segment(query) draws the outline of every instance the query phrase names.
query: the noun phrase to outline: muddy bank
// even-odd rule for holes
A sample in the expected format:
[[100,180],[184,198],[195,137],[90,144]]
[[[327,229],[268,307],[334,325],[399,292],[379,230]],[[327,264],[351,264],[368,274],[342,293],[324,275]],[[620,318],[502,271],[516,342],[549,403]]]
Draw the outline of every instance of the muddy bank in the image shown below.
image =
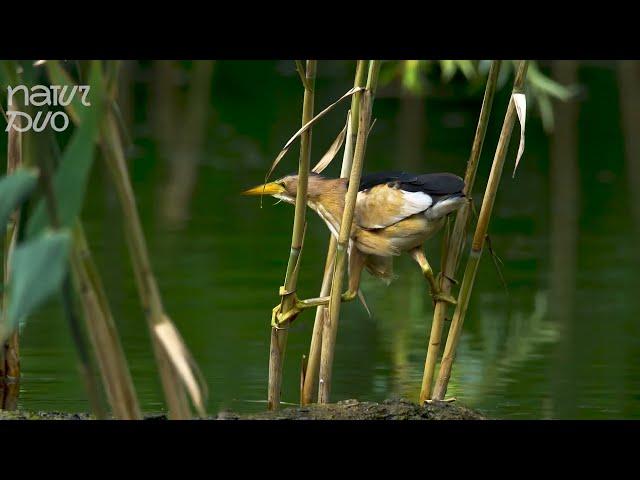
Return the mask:
[[[267,411],[254,414],[239,414],[229,411],[222,411],[217,415],[206,418],[212,420],[482,420],[486,418],[480,413],[455,403],[439,403],[429,404],[421,407],[414,403],[404,400],[388,400],[381,403],[369,402],[362,402],[355,400],[345,400],[335,404],[321,405],[311,405],[303,407],[287,408],[272,412]],[[0,420],[92,420],[92,416],[86,413],[42,412],[12,411],[0,411]],[[146,414],[144,420],[165,420],[166,416],[162,414]]]
[[287,408],[272,412],[268,411],[250,415],[238,415],[228,412],[221,412],[218,417],[226,419],[275,420],[482,420],[486,418],[481,414],[456,403],[440,403],[428,404],[423,407],[405,400],[388,400],[381,403],[369,402],[362,402],[355,400],[345,400],[335,404],[321,405],[311,405],[303,407]]

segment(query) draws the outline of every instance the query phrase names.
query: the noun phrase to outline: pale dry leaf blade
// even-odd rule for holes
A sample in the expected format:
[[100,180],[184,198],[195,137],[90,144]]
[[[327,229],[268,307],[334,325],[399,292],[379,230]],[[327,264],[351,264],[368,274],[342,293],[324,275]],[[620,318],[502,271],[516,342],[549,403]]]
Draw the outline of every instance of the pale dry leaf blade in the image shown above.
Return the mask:
[[370,319],[374,318],[373,317],[372,313],[366,301],[364,294],[361,289],[358,289],[358,297],[366,311]]
[[369,130],[367,136],[368,137],[371,133],[375,124],[376,124],[377,120],[377,118],[374,118],[370,125]]
[[348,125],[349,124],[350,112],[347,116],[347,122],[332,144],[327,152],[323,156],[317,164],[315,165],[311,171],[318,174],[322,173],[335,157],[342,146],[344,142]]
[[206,411],[204,406],[207,388],[201,373],[191,354],[188,350],[180,334],[169,318],[164,316],[163,321],[154,326],[154,332],[164,349],[187,390],[198,413],[202,416],[206,416]]
[[513,173],[513,177],[515,177],[515,174],[523,153],[525,145],[525,133],[526,111],[526,98],[525,94],[521,93],[514,93],[512,97],[516,110],[520,125],[520,141],[516,159]]
[[281,160],[286,154],[293,143],[300,135],[306,131],[341,102],[345,99],[356,93],[365,90],[365,87],[354,87],[345,93],[344,95],[320,112],[296,132],[285,145],[272,164],[272,165],[265,178],[265,184]]
[[304,88],[309,90],[309,85],[307,80],[305,70],[301,60],[295,60],[296,68],[297,71],[299,75]]

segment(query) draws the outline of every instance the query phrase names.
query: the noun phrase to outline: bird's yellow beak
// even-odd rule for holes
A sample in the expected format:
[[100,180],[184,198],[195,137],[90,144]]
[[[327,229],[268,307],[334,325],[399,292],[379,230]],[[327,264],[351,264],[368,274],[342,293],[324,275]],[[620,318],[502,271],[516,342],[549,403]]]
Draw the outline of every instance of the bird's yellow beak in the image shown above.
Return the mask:
[[279,194],[284,192],[285,190],[283,186],[275,182],[271,182],[266,184],[260,185],[245,191],[241,193],[244,195],[256,196],[263,195],[274,195]]

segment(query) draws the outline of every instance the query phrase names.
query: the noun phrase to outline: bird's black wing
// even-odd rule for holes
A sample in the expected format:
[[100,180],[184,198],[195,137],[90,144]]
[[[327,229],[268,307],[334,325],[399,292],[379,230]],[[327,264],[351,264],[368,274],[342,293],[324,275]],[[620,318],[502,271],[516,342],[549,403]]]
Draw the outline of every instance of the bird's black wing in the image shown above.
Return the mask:
[[402,177],[398,180],[398,187],[406,191],[413,192],[420,191],[428,194],[432,196],[441,196],[452,195],[462,193],[464,186],[464,182],[462,178],[450,173],[433,173],[414,176],[410,178]]
[[417,175],[399,171],[392,171],[390,172],[378,172],[369,174],[362,176],[359,187],[359,191],[367,190],[377,185],[386,184],[391,184],[390,186],[409,192],[423,192],[430,195],[439,196],[461,193],[464,187],[464,181],[456,175],[449,173],[436,173]]
[[408,179],[416,177],[414,175],[399,171],[391,171],[389,172],[379,172],[363,175],[360,182],[359,191],[367,190],[377,185],[393,182],[406,178]]

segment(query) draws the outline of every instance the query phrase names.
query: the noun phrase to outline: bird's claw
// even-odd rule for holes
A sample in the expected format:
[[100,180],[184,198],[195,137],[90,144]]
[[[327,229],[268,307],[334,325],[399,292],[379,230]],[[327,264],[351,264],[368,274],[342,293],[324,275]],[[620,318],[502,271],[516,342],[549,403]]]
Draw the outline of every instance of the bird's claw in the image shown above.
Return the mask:
[[441,271],[436,276],[436,281],[438,285],[441,285],[441,280],[443,277],[450,281],[453,285],[458,285],[459,283],[456,279],[448,276]]
[[437,292],[432,292],[431,294],[434,304],[440,301],[448,303],[452,305],[456,305],[457,301],[452,295],[444,293],[445,292],[439,291],[435,291]]
[[293,322],[302,310],[298,306],[298,300],[294,293],[294,302],[292,307],[286,312],[282,313],[282,302],[277,305],[272,309],[272,313],[271,326],[277,330],[286,329],[286,326],[281,326]]

